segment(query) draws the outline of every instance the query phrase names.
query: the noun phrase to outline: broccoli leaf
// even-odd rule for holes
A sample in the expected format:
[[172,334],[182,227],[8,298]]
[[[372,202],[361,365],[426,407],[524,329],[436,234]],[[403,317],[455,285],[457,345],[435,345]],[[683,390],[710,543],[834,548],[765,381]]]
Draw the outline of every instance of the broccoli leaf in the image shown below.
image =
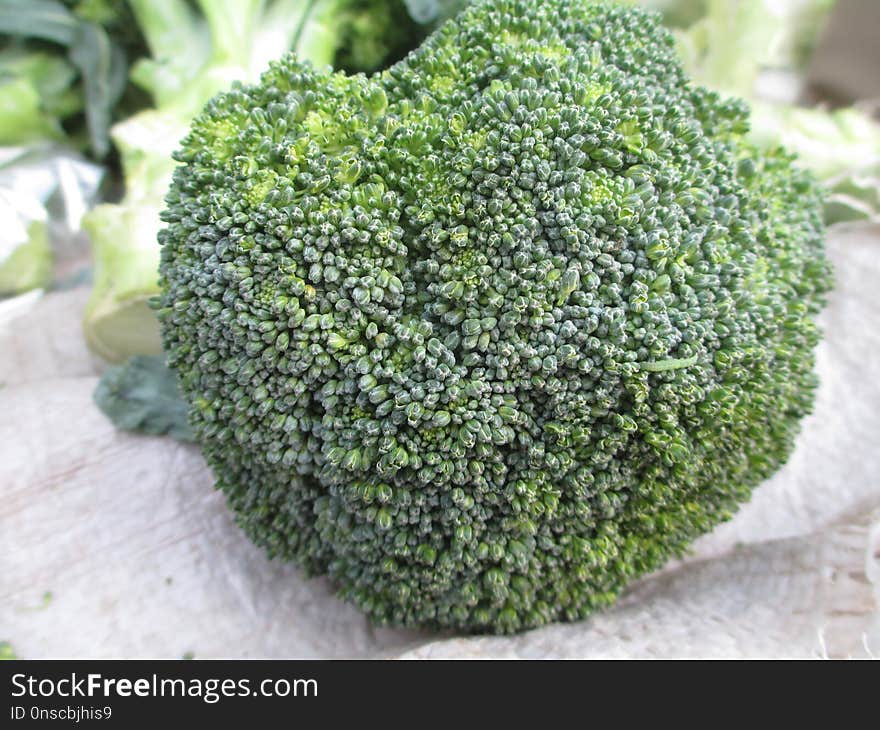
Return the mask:
[[0,32],[18,37],[35,37],[69,47],[73,41],[78,21],[64,6],[51,0],[7,0],[0,7]]
[[94,392],[94,401],[106,416],[120,429],[151,435],[167,434],[182,441],[190,441],[194,438],[187,419],[187,406],[179,392],[174,374],[167,368],[161,356],[135,356],[122,365],[109,368],[102,377]]
[[111,125],[113,108],[121,96],[127,82],[127,67],[124,52],[112,43],[101,27],[88,23],[79,23],[69,47],[69,57],[82,75],[85,100],[85,108],[91,146],[97,156],[102,158],[109,150],[108,131]]

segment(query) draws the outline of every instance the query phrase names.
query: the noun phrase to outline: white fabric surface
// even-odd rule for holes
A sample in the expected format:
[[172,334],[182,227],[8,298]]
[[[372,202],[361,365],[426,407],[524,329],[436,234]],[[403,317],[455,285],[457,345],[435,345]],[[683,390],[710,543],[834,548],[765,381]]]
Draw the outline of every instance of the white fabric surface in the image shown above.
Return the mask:
[[477,657],[880,656],[880,290],[880,229],[835,230],[828,243],[838,282],[822,321],[826,336],[819,353],[820,392],[814,414],[806,420],[794,456],[778,475],[760,487],[735,518],[695,544],[689,557],[634,585],[615,607],[578,624],[560,625],[506,638],[444,638],[424,633],[373,628],[356,609],[337,600],[325,579],[306,579],[293,567],[270,562],[238,532],[197,449],[168,439],[133,436],[115,431],[91,402],[98,366],[83,344],[78,321],[87,293],[81,290],[48,294],[24,314],[0,319],[0,623],[0,637],[24,657],[252,657]]

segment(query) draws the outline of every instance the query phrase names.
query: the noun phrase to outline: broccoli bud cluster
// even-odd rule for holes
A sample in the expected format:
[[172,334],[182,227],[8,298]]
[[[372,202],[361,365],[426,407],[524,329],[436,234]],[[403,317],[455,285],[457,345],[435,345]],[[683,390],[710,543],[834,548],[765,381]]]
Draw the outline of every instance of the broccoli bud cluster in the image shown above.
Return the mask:
[[608,603],[634,578],[661,565],[734,511],[788,456],[816,389],[813,351],[820,335],[813,320],[830,285],[817,188],[783,151],[761,156],[746,142],[747,108],[687,82],[669,36],[652,14],[591,0],[477,0],[406,58],[377,76],[347,76],[284,57],[254,86],[238,86],[213,100],[185,138],[163,220],[160,316],[167,356],[191,405],[191,420],[218,483],[247,535],[270,553],[331,577],[343,594],[381,624],[507,632],[582,617]]

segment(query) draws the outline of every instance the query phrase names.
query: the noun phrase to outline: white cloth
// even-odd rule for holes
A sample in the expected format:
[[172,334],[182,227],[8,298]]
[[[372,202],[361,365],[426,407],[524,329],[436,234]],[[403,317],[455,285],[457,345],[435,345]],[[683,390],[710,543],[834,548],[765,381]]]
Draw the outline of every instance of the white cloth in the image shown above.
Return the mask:
[[479,657],[880,656],[880,228],[836,230],[828,243],[838,282],[822,321],[826,336],[818,355],[821,386],[814,415],[805,420],[794,456],[778,475],[760,487],[735,518],[695,544],[690,557],[638,582],[613,608],[577,624],[557,625],[513,637],[444,638],[425,633],[372,628],[358,610],[336,599],[327,580],[304,578],[296,568],[268,561],[236,528],[197,449],[165,438],[139,437],[115,431],[90,401],[98,368],[83,344],[79,321],[86,294],[82,290],[49,294],[25,312],[0,318],[0,514],[0,634],[21,657],[254,657]]

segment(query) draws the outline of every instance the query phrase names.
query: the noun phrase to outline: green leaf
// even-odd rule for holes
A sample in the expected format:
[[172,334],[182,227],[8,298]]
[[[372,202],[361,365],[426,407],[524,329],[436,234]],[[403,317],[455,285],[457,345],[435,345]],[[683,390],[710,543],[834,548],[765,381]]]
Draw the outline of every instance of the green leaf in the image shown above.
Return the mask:
[[169,435],[182,441],[193,441],[194,436],[188,422],[188,406],[180,395],[174,374],[167,368],[161,356],[134,356],[122,365],[109,368],[98,383],[93,396],[95,402],[105,415],[120,429],[150,435]]
[[67,46],[72,43],[79,22],[76,17],[61,4],[52,0],[5,0],[0,6],[0,33],[22,37],[38,38]]
[[69,46],[69,58],[82,74],[86,104],[86,113],[91,145],[97,156],[102,157],[109,151],[109,130],[112,120],[112,110],[123,92],[127,79],[127,65],[123,50],[111,43],[105,31],[99,26],[89,23],[81,23],[76,28]]

